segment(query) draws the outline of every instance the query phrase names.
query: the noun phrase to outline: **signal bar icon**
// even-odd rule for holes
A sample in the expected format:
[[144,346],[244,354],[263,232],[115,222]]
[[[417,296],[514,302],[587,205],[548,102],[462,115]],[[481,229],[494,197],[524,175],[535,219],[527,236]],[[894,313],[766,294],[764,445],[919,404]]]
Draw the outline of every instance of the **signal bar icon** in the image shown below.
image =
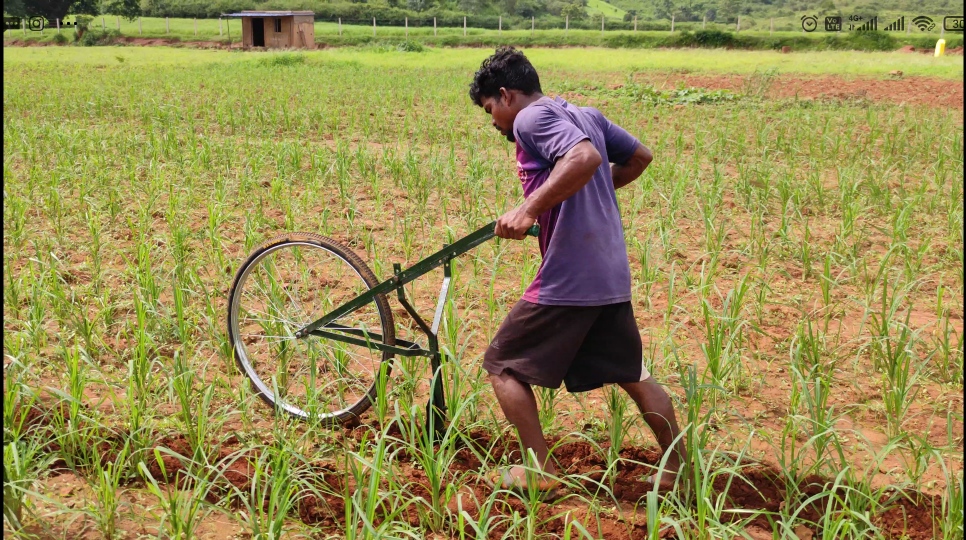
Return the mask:
[[867,21],[867,22],[860,26],[855,30],[859,31],[873,31],[877,30],[877,17],[873,17]]
[[885,27],[884,31],[905,31],[905,20],[904,16],[900,16],[897,20]]

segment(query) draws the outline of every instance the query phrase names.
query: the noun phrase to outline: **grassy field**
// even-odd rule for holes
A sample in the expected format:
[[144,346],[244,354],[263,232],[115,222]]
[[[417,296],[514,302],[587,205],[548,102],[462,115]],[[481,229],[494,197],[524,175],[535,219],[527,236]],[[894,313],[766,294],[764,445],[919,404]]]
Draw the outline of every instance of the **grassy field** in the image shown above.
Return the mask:
[[[640,478],[657,465],[654,439],[627,399],[606,389],[578,395],[540,390],[537,396],[569,491],[553,504],[488,489],[480,480],[487,470],[522,458],[479,367],[485,346],[540,264],[535,242],[490,241],[458,259],[439,334],[452,427],[436,448],[422,435],[429,368],[424,360],[396,360],[385,392],[358,425],[332,429],[271,414],[234,364],[226,331],[226,297],[235,271],[257,245],[280,232],[303,231],[327,235],[354,250],[381,279],[390,276],[393,262],[411,263],[497,217],[522,199],[512,149],[467,98],[468,80],[490,49],[431,49],[417,54],[376,47],[281,54],[124,47],[4,49],[4,532],[47,538],[559,538],[795,538],[963,538],[963,110],[849,100],[763,100],[760,92],[662,97],[639,79],[680,70],[739,73],[762,85],[761,72],[882,76],[891,69],[952,80],[962,76],[962,59],[881,53],[779,54],[731,51],[527,50],[549,94],[574,91],[654,149],[655,161],[641,179],[619,192],[646,364],[672,395],[690,455],[684,488],[662,499],[638,489]],[[421,314],[431,316],[442,273],[437,270],[407,290]],[[414,339],[415,327],[391,298],[399,338]]]
[[[717,50],[688,51],[643,49],[614,51],[596,48],[567,49],[566,55],[555,49],[529,49],[534,61],[551,68],[575,68],[579,79],[583,73],[692,72],[752,74],[758,71],[776,70],[780,73],[797,74],[882,77],[893,70],[900,70],[909,76],[930,76],[957,81],[963,78],[963,56],[950,56],[935,58],[929,55],[894,53],[873,53],[850,51],[805,52],[793,54],[783,54],[771,51],[745,51],[735,55],[735,51]],[[231,54],[221,51],[154,47],[149,55],[132,47],[93,47],[80,50],[57,47],[6,49],[11,52],[4,65],[28,69],[33,66],[43,69],[63,68],[112,69],[128,66],[177,65],[198,67],[211,64],[227,64],[261,57],[270,62],[278,53],[251,56],[240,52]],[[464,49],[428,48],[422,53],[399,54],[395,46],[378,43],[367,47],[330,49],[310,53],[308,57],[320,63],[330,62],[355,64],[368,68],[382,68],[475,70],[486,53],[468,54]]]

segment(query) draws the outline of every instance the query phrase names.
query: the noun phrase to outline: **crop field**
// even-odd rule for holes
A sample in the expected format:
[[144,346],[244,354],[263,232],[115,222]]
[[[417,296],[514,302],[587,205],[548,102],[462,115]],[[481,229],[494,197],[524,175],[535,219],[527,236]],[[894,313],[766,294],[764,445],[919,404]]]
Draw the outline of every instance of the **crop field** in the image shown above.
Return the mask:
[[[665,497],[643,490],[641,480],[659,465],[659,447],[629,399],[610,388],[579,394],[539,389],[540,416],[567,488],[554,502],[489,488],[482,477],[493,468],[523,461],[515,432],[503,417],[480,365],[485,346],[541,264],[536,241],[490,240],[454,261],[450,300],[444,305],[439,339],[445,358],[441,377],[452,423],[435,446],[424,429],[431,367],[426,359],[396,358],[372,408],[356,421],[334,428],[273,414],[236,366],[227,333],[227,296],[236,270],[258,245],[279,234],[297,231],[326,235],[353,250],[381,279],[479,228],[523,200],[513,150],[467,96],[468,83],[489,49],[402,51],[388,45],[283,54],[131,47],[4,48],[3,316],[4,533],[24,538],[253,538],[959,539],[963,538],[963,59],[889,53],[775,53],[527,49],[548,94],[598,108],[653,149],[655,160],[641,178],[618,192],[633,279],[634,307],[649,369],[672,396],[690,458],[677,490]],[[424,318],[431,318],[443,275],[438,269],[407,287],[407,294]],[[418,328],[391,297],[397,338],[419,340]]]

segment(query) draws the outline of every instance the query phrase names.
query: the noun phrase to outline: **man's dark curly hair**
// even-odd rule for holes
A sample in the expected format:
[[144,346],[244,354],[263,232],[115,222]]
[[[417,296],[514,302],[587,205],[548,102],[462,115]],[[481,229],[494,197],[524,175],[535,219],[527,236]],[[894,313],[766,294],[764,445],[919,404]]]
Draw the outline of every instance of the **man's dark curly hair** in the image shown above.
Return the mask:
[[470,86],[469,94],[474,104],[481,107],[483,98],[500,96],[500,87],[518,90],[529,96],[537,92],[542,92],[538,75],[535,69],[523,53],[510,46],[500,46],[493,55],[484,60],[480,68],[475,74],[474,79]]

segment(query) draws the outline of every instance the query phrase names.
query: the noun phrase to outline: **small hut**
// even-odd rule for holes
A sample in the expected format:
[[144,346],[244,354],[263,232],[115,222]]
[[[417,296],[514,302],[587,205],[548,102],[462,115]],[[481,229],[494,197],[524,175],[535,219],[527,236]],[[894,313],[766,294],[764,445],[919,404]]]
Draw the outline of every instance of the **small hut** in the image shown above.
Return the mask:
[[247,48],[254,47],[277,48],[315,48],[314,31],[314,13],[310,11],[243,11],[236,13],[227,14],[223,16],[240,18],[242,22],[242,47]]

